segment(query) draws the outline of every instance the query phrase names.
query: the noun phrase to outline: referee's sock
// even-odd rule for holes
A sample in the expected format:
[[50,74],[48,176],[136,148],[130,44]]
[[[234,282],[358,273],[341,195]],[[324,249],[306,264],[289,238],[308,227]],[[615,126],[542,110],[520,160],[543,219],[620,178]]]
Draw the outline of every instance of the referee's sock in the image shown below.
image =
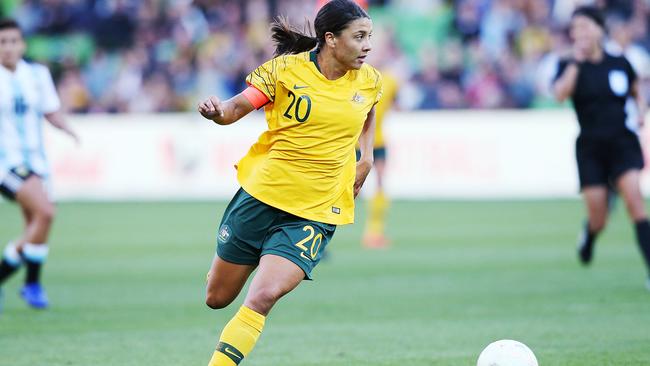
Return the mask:
[[593,250],[594,244],[599,232],[595,232],[591,230],[587,219],[584,224],[583,231],[579,239],[578,248],[578,252],[580,260],[584,265],[588,265],[591,261],[593,256]]
[[650,223],[647,219],[643,219],[636,222],[635,225],[637,239],[640,250],[643,256],[650,276]]

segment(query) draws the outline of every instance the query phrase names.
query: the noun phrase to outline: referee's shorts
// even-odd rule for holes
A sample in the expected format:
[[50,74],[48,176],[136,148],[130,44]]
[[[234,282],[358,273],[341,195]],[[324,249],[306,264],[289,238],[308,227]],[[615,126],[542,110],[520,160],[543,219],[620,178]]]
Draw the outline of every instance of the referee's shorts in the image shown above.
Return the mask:
[[599,139],[587,138],[580,136],[576,142],[576,156],[579,175],[580,188],[591,186],[614,185],[621,175],[630,170],[641,170],[644,166],[643,154],[638,137],[633,132],[629,132],[606,139]]

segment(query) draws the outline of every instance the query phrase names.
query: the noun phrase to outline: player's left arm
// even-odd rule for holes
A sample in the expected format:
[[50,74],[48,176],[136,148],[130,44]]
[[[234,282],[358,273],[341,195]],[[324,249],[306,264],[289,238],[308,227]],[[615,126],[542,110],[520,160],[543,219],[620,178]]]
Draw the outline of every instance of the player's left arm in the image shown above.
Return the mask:
[[637,78],[632,85],[631,94],[634,98],[638,108],[638,116],[639,120],[638,122],[640,127],[643,127],[645,123],[645,119],[647,111],[647,105],[644,93],[643,94],[642,89],[639,84],[639,80]]
[[360,152],[360,158],[356,165],[356,174],[354,186],[354,198],[358,195],[373,165],[374,158],[373,151],[375,128],[375,106],[373,106],[369,112],[363,126],[361,134],[358,141]]
[[61,130],[70,136],[74,140],[76,144],[80,144],[80,138],[75,132],[69,125],[65,119],[62,112],[59,110],[52,112],[44,114],[45,119],[52,125],[57,128]]

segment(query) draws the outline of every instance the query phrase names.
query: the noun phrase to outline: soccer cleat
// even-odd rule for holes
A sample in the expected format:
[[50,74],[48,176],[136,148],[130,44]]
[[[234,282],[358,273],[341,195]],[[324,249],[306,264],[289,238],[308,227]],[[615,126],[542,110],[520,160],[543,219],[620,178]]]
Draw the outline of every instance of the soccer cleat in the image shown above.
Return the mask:
[[362,244],[364,248],[369,249],[386,249],[391,244],[387,237],[381,234],[370,234],[368,233],[363,236],[362,240]]
[[20,292],[21,296],[28,305],[35,309],[44,309],[48,307],[49,301],[45,291],[41,285],[37,283],[24,285]]
[[593,240],[589,240],[589,225],[586,221],[582,230],[578,240],[578,247],[577,245],[578,256],[580,260],[583,265],[590,265],[593,255]]

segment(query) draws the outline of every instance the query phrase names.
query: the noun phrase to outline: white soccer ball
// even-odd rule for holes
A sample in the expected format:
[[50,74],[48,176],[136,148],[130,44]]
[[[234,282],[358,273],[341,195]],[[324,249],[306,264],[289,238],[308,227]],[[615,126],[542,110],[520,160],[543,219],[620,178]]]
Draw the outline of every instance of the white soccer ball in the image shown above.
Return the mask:
[[520,342],[512,340],[499,340],[488,345],[481,353],[477,362],[477,366],[538,366],[538,362],[532,351],[524,344]]

